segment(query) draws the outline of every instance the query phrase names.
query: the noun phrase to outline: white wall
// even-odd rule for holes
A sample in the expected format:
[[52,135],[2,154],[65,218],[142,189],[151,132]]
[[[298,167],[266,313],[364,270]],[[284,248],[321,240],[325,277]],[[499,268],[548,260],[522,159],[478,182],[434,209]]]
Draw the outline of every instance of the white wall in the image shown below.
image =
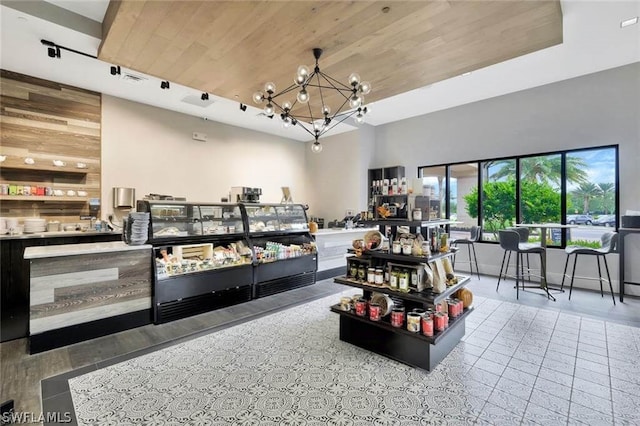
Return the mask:
[[[104,218],[112,212],[112,187],[132,187],[136,189],[136,198],[141,199],[146,194],[155,193],[186,197],[191,201],[204,201],[215,202],[228,195],[231,186],[261,187],[263,191],[262,202],[281,202],[281,186],[290,186],[294,202],[307,202],[308,195],[305,176],[305,144],[300,142],[202,119],[109,96],[103,94],[102,115],[102,198],[104,204],[102,212]],[[192,139],[193,132],[207,133],[208,142],[200,142]]]
[[[498,97],[385,125],[375,127],[373,156],[367,158],[371,168],[404,164],[408,178],[417,176],[417,167],[471,161],[508,156],[604,145],[619,144],[620,170],[620,212],[630,209],[640,210],[640,69],[640,62],[622,67]],[[319,181],[329,174],[341,172],[350,165],[341,156],[352,147],[342,145],[342,149],[322,153],[323,170],[314,170]],[[497,274],[503,254],[496,244],[479,244],[478,249],[482,272]],[[550,249],[549,268],[552,282],[559,282],[565,258],[563,250]],[[588,264],[581,268],[581,275],[593,276],[597,274],[596,261],[582,260]],[[629,238],[630,248],[627,259],[640,259],[639,243]],[[617,255],[611,255],[609,263],[613,280],[618,280]],[[640,275],[640,265],[629,260],[627,273],[631,272],[635,282]],[[332,193],[326,192],[316,200],[322,204],[332,204]],[[575,285],[593,288],[598,284],[582,280]],[[358,197],[366,196],[366,187],[359,189]]]

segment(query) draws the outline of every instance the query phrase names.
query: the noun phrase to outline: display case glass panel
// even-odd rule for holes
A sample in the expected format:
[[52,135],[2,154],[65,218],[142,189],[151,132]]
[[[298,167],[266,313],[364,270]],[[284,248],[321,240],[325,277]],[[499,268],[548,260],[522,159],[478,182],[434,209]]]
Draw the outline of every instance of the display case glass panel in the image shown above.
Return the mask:
[[156,277],[161,280],[176,276],[251,264],[253,257],[253,252],[245,241],[239,240],[231,243],[210,243],[183,245],[178,245],[156,248],[155,253]]
[[269,205],[260,205],[245,205],[248,218],[250,232],[274,232],[280,230],[280,224],[275,206]]
[[202,228],[200,210],[197,205],[193,205],[185,203],[162,203],[149,203],[149,209],[151,214],[152,234],[152,239],[161,238],[167,238],[202,235]]
[[238,205],[233,205],[199,205],[203,230],[203,234],[235,234],[244,232],[244,226],[241,211]]
[[280,230],[285,231],[308,231],[308,223],[304,209],[301,205],[282,205],[276,206],[276,210],[280,224]]

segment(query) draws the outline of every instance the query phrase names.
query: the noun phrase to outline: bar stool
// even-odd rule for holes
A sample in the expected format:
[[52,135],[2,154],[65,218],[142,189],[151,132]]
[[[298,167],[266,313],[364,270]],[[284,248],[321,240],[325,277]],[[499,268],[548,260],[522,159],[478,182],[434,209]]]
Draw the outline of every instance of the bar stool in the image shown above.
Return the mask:
[[[565,279],[568,275],[566,274],[570,256],[575,254],[569,294],[570,301],[573,285],[578,255],[589,255],[596,256],[599,276],[597,279],[600,283],[601,297],[604,297],[603,286],[603,281],[607,281],[609,285],[614,305],[616,304],[607,262],[606,257],[607,254],[614,252],[618,239],[618,234],[615,232],[607,232],[601,236],[601,248],[596,249],[587,247],[577,246],[570,246],[566,247],[567,258],[565,264],[561,289],[563,288]],[[603,279],[600,263],[600,256],[603,259],[607,275],[607,279]],[[578,276],[578,278],[590,280],[596,280],[596,278]]]
[[[523,227],[514,227],[506,229],[513,230],[518,233],[520,238],[519,240],[521,248],[528,247],[538,247],[538,244],[528,242],[529,238],[530,232],[529,228]],[[527,266],[526,266],[528,278],[529,281],[531,281],[531,275],[530,260],[528,252],[526,255]],[[524,277],[524,253],[520,253],[521,265],[522,274]],[[534,270],[538,271],[537,269]]]
[[[450,245],[456,247],[460,244],[466,245],[468,249],[468,260],[461,263],[469,263],[470,267],[470,272],[473,276],[473,263],[475,263],[476,271],[479,280],[480,278],[479,271],[475,247],[474,243],[480,240],[482,230],[482,226],[472,226],[469,238],[455,239],[451,241]],[[453,267],[455,270],[455,264],[457,256],[457,252],[453,258]],[[472,249],[473,251],[473,257],[472,254]]]
[[519,297],[520,279],[524,280],[524,272],[521,268],[520,261],[523,254],[536,254],[540,255],[541,269],[541,277],[542,286],[534,287],[525,287],[523,282],[522,288],[540,288],[544,289],[548,298],[555,300],[548,290],[546,275],[545,254],[545,248],[543,247],[527,243],[520,243],[520,234],[514,230],[499,230],[499,238],[500,246],[505,250],[497,284],[496,291],[498,291],[500,281],[503,276],[503,270],[505,267],[505,261],[508,252],[509,256],[504,273],[506,279],[511,252],[516,252],[516,274],[515,272],[517,300]]

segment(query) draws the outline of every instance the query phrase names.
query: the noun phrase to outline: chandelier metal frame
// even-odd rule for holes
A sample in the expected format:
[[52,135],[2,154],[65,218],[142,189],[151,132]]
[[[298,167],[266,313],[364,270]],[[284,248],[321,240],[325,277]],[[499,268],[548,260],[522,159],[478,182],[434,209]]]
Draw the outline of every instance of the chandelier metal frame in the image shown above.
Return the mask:
[[[324,50],[314,47],[315,66],[311,74],[306,66],[301,65],[292,85],[276,94],[275,84],[271,82],[266,83],[264,89],[266,93],[260,92],[254,93],[253,98],[254,102],[261,103],[267,102],[264,111],[267,116],[272,117],[278,113],[285,127],[299,125],[315,139],[312,150],[319,153],[322,149],[319,141],[320,137],[355,114],[355,122],[362,123],[365,115],[370,109],[364,105],[364,95],[369,93],[371,89],[370,83],[360,81],[360,76],[355,73],[350,74],[348,84],[343,83],[321,71],[319,65],[319,60]],[[330,106],[325,104],[325,95],[323,91],[332,90],[338,92],[343,99],[342,103],[332,115]],[[307,88],[313,88],[317,90],[322,110],[315,115],[309,102],[310,96]],[[286,101],[279,103],[277,99],[297,90],[298,93],[293,103]],[[304,113],[293,113],[293,108],[300,103],[306,103],[308,108],[308,116]]]

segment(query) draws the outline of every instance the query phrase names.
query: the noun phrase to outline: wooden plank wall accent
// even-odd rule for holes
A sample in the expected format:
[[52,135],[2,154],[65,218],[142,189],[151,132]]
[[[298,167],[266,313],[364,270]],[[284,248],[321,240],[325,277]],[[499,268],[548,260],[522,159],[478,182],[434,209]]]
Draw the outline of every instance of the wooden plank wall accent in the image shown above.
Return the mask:
[[[0,154],[8,157],[0,165],[0,184],[11,184],[50,187],[61,190],[87,191],[87,197],[15,197],[0,195],[0,216],[21,218],[37,216],[50,220],[58,220],[63,223],[80,223],[80,215],[89,215],[89,198],[101,198],[101,94],[5,70],[0,70]],[[52,160],[62,160],[66,166],[55,167]],[[24,159],[30,157],[36,161],[33,165],[25,164]],[[77,168],[77,163],[86,163],[86,169]]]
[[30,305],[30,335],[74,325],[151,308],[151,285],[150,250],[141,250],[32,259],[31,264]]

